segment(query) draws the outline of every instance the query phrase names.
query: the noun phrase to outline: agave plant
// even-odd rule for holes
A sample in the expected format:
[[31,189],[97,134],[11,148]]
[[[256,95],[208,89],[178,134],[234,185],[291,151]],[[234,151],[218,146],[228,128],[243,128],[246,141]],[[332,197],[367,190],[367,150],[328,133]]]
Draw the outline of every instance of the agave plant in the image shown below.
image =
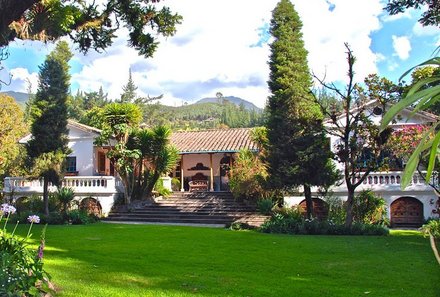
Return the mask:
[[62,210],[65,214],[69,209],[71,204],[75,197],[75,193],[74,193],[73,189],[66,187],[62,187],[57,190],[56,195],[57,198],[61,204],[62,208]]

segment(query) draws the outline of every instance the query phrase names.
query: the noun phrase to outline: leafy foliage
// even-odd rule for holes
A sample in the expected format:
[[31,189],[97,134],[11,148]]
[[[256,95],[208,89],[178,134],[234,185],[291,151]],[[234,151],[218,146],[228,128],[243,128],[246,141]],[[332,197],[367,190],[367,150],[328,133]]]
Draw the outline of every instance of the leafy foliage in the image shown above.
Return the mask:
[[0,180],[3,180],[4,175],[11,173],[18,173],[19,170],[18,165],[20,161],[20,146],[17,141],[27,132],[27,127],[24,121],[24,114],[20,107],[12,97],[0,94]]
[[234,165],[231,169],[229,180],[229,184],[231,191],[235,198],[255,200],[261,198],[265,198],[268,194],[264,186],[267,176],[267,172],[266,165],[260,160],[259,156],[248,150],[243,150],[239,152],[237,159],[234,161]]
[[353,207],[353,217],[354,221],[363,224],[373,224],[388,225],[388,220],[386,216],[386,203],[384,199],[378,196],[371,190],[363,190],[357,195],[356,195]]
[[113,103],[105,106],[102,113],[103,130],[100,137],[94,141],[97,144],[110,146],[107,155],[115,167],[124,185],[126,204],[130,203],[134,199],[139,199],[150,196],[153,189],[160,176],[168,172],[176,165],[178,157],[177,149],[170,145],[170,139],[171,130],[166,127],[160,126],[150,129],[141,129],[137,128],[141,118],[141,111],[137,105],[130,103]]
[[158,45],[157,36],[169,37],[175,34],[176,26],[181,23],[182,17],[177,14],[173,14],[168,7],[158,7],[159,0],[134,0],[126,1],[108,0],[101,3],[78,1],[65,1],[59,0],[37,1],[26,0],[19,3],[8,0],[0,0],[0,20],[0,46],[5,45],[16,38],[46,41],[52,41],[68,35],[78,46],[81,51],[85,53],[91,48],[100,51],[110,46],[116,36],[115,32],[121,25],[128,29],[128,44],[136,49],[140,55],[151,57]]
[[427,26],[431,25],[438,26],[440,25],[440,14],[439,5],[436,0],[392,0],[387,3],[385,9],[390,13],[388,14],[393,15],[398,14],[403,12],[409,8],[420,9],[423,7],[427,6],[427,10],[423,12],[421,17],[419,21],[423,26]]
[[37,216],[29,217],[31,224],[27,235],[24,239],[15,235],[15,230],[10,234],[6,228],[7,220],[12,212],[5,213],[5,204],[0,211],[0,222],[6,214],[6,221],[4,226],[0,231],[0,296],[51,296],[54,292],[53,288],[49,281],[50,277],[43,268],[43,253],[45,242],[45,227],[42,232],[40,243],[38,250],[32,250],[28,245],[30,238],[30,233],[33,223],[39,223],[39,219]]
[[[404,109],[414,104],[413,114],[417,112],[428,108],[440,100],[440,76],[439,75],[419,80],[410,90],[404,98],[396,104],[392,106],[388,112],[384,116],[381,125],[381,130],[386,129],[387,125]],[[415,147],[413,152],[409,159],[405,168],[401,183],[402,189],[406,188],[411,181],[412,177],[418,166],[421,160],[422,156],[428,156],[428,162],[427,173],[425,178],[428,184],[429,183],[438,157],[438,150],[440,142],[440,131],[437,131],[438,121],[433,127],[425,132],[417,147]],[[417,66],[433,65],[439,68],[440,64],[440,57],[436,57],[425,62]],[[403,74],[402,77],[406,76],[414,67]]]
[[389,231],[387,228],[381,225],[375,225],[356,223],[350,226],[347,226],[343,224],[336,224],[330,221],[322,221],[315,219],[306,219],[297,208],[281,208],[272,215],[271,219],[267,221],[260,227],[260,231],[266,233],[300,234],[315,235],[388,235]]
[[28,142],[26,146],[28,157],[28,166],[34,174],[32,175],[44,178],[43,191],[43,199],[45,203],[45,214],[49,215],[48,202],[48,184],[51,182],[58,185],[60,179],[61,167],[69,150],[67,146],[67,137],[68,133],[67,126],[67,107],[66,103],[69,91],[70,81],[68,60],[73,56],[69,49],[67,42],[59,42],[54,51],[49,54],[40,69],[39,76],[39,85],[36,96],[32,103],[31,110],[32,125],[31,126],[32,137]]
[[291,2],[287,0],[281,0],[273,11],[271,20],[270,33],[275,39],[270,46],[271,52],[269,64],[270,70],[270,78],[268,83],[271,93],[268,100],[266,125],[268,139],[265,159],[268,165],[268,171],[270,178],[270,186],[276,189],[288,189],[294,187],[303,186],[307,204],[307,213],[310,218],[313,211],[311,192],[311,186],[324,186],[334,182],[330,161],[331,155],[323,129],[323,116],[311,93],[312,82],[307,63],[307,55],[302,38],[302,23]]
[[[386,108],[388,102],[395,100],[395,93],[398,89],[394,88],[387,80],[382,80],[374,76],[367,77],[365,81],[367,88],[365,91],[354,79],[354,65],[356,60],[348,44],[345,44],[347,50],[348,76],[348,82],[344,92],[333,84],[327,84],[319,78],[314,76],[324,87],[336,93],[343,107],[343,112],[339,115],[332,109],[321,106],[324,113],[329,119],[329,123],[326,129],[327,133],[335,139],[334,147],[335,153],[335,159],[343,165],[344,179],[347,187],[348,195],[346,206],[346,225],[349,226],[353,223],[353,215],[354,193],[356,188],[366,179],[370,172],[381,167],[383,162],[383,157],[382,153],[385,149],[385,145],[391,132],[390,128],[381,132],[373,120],[373,117],[381,115]],[[371,105],[373,101],[377,108],[377,115],[373,107],[372,111],[367,102]]]

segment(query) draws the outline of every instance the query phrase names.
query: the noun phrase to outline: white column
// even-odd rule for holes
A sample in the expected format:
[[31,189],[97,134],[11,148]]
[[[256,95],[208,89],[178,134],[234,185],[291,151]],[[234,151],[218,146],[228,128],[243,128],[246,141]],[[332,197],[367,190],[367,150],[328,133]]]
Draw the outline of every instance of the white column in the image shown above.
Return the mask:
[[184,158],[183,160],[184,156],[182,153],[181,158],[181,165],[180,163],[181,171],[181,192],[184,192]]

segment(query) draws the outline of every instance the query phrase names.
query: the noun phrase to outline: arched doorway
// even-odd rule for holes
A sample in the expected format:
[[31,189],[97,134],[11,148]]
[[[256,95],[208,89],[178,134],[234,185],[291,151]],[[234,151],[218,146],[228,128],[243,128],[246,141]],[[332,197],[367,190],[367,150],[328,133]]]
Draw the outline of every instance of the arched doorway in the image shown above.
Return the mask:
[[423,203],[417,199],[412,197],[401,197],[394,201],[391,205],[391,227],[420,227],[423,223],[424,219],[423,212]]
[[[328,207],[327,203],[323,200],[318,198],[312,198],[313,209],[314,213],[313,215],[320,220],[324,220],[327,218],[328,214]],[[307,211],[306,206],[306,201],[304,198],[299,205],[300,212],[304,215],[306,215]]]
[[89,214],[93,214],[99,217],[102,215],[102,208],[99,202],[99,201],[94,198],[90,197],[82,199],[79,206],[80,210],[84,210],[85,211]]

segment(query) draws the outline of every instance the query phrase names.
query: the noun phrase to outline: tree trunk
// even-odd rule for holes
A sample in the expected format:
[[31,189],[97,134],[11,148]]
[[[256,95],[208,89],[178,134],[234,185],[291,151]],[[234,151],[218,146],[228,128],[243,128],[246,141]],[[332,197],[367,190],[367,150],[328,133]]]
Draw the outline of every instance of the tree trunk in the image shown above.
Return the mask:
[[353,222],[353,212],[354,194],[354,190],[349,188],[348,189],[348,195],[346,205],[346,217],[345,226],[347,227],[351,227]]
[[307,216],[308,219],[312,219],[314,213],[313,206],[313,202],[312,198],[310,185],[305,184],[303,185],[304,189],[304,192],[306,204],[306,208]]
[[48,183],[49,185],[48,179],[49,178],[45,177],[43,179],[43,199],[44,209],[44,213],[47,217],[49,214],[49,207],[48,190]]

